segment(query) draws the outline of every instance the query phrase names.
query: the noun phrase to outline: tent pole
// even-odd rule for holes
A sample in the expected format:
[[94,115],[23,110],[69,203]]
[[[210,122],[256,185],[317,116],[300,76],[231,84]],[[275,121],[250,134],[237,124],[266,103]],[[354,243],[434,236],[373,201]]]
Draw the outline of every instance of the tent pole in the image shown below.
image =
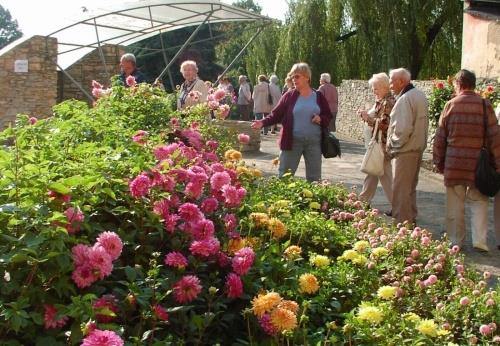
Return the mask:
[[95,100],[79,83],[67,72],[57,63],[56,64],[56,65],[67,78],[80,89],[89,100],[92,104]]
[[156,79],[156,81],[161,80],[164,74],[168,71],[171,66],[184,50],[186,47],[190,42],[196,35],[201,28],[209,19],[212,15],[213,11],[209,13],[205,19],[196,29],[190,36],[187,40],[174,56],[160,74]]
[[106,77],[108,79],[110,78],[110,74],[109,73],[104,55],[100,41],[97,25],[96,19],[94,17],[94,26],[95,28],[97,41],[100,57],[104,66]]
[[224,75],[240,57],[247,48],[254,40],[260,33],[263,29],[262,25],[258,30],[251,38],[247,43],[241,50],[237,55],[226,68],[219,76],[214,85],[216,85]]

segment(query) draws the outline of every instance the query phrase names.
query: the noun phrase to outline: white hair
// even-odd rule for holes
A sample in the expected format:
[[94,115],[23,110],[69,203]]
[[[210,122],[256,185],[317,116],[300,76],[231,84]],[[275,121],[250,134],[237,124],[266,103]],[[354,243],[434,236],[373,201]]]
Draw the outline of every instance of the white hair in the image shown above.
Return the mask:
[[320,80],[322,80],[327,83],[330,83],[331,81],[331,77],[329,73],[322,73],[320,76]]
[[407,69],[403,68],[396,68],[398,69],[394,69],[390,70],[389,75],[392,80],[395,77],[400,79],[406,82],[410,82],[411,80],[411,74]]
[[183,62],[180,67],[180,71],[182,72],[186,66],[193,66],[196,72],[198,72],[198,68],[196,62],[192,60],[187,60]]
[[377,84],[378,85],[386,88],[389,89],[390,85],[389,77],[386,73],[382,72],[382,73],[373,74],[371,78],[370,78],[368,82],[370,86],[371,87],[372,87]]
[[276,84],[277,85],[279,81],[278,77],[276,75],[272,75],[270,78],[270,82],[273,84]]
[[125,61],[133,63],[135,66],[136,64],[136,58],[134,54],[130,53],[126,53],[121,56],[120,61],[121,62]]
[[240,75],[238,78],[239,81],[247,81],[247,79],[245,75]]

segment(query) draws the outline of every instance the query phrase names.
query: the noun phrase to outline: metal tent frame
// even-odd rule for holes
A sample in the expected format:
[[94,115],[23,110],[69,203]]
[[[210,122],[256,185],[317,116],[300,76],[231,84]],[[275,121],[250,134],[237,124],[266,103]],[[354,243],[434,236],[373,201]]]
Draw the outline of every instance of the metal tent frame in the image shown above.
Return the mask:
[[58,59],[57,66],[91,101],[95,100],[65,69],[85,55],[98,48],[101,61],[108,76],[107,66],[102,48],[102,44],[108,44],[128,46],[150,37],[174,30],[191,26],[198,26],[169,62],[164,58],[166,67],[156,79],[161,79],[185,48],[189,45],[203,25],[207,24],[239,21],[256,22],[257,32],[248,42],[229,66],[224,70],[227,71],[248,46],[262,30],[266,26],[272,23],[274,19],[233,6],[222,3],[218,0],[198,0],[190,2],[183,0],[138,0],[123,2],[116,6],[105,6],[89,11],[85,9],[81,19],[47,35],[49,37],[56,38],[58,43]]

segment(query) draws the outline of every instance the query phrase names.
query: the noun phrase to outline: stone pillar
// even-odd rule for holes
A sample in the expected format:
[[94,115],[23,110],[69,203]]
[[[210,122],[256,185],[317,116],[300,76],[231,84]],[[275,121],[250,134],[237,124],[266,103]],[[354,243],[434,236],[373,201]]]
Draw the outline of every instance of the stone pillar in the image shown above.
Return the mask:
[[56,65],[57,57],[57,39],[38,35],[18,40],[0,51],[0,102],[0,128],[3,129],[15,120],[17,114],[26,114],[39,118],[50,116],[57,99],[57,69]]

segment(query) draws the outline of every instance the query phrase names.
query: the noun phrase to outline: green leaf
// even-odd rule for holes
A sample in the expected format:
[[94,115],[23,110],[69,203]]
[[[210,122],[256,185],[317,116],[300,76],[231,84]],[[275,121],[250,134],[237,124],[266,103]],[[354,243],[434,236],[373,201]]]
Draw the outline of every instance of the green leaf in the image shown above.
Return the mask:
[[68,187],[62,183],[58,182],[54,182],[49,185],[49,189],[58,193],[65,195],[70,194],[71,191],[69,187]]
[[128,266],[124,269],[128,280],[131,282],[134,282],[137,276],[135,269],[129,266]]
[[114,200],[116,200],[116,196],[114,192],[109,188],[103,188],[102,190],[103,192]]

